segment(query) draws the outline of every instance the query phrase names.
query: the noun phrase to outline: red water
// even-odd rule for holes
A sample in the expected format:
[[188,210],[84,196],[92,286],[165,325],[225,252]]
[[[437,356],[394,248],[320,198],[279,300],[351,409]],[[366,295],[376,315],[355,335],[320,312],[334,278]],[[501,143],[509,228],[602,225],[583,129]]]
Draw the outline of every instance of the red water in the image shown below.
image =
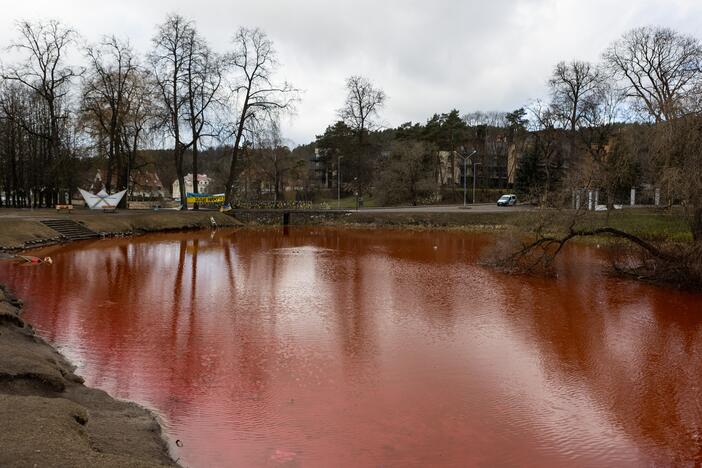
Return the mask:
[[74,362],[88,384],[151,407],[161,415],[174,455],[186,466],[299,466],[312,467],[381,466],[606,466],[699,465],[702,461],[702,296],[606,277],[598,249],[579,247],[567,251],[555,279],[506,276],[476,265],[478,257],[491,238],[455,232],[415,232],[300,228],[285,235],[279,230],[230,231],[169,234],[71,244],[42,251],[53,256],[54,264],[27,268],[0,262],[0,278],[25,299],[25,318]]

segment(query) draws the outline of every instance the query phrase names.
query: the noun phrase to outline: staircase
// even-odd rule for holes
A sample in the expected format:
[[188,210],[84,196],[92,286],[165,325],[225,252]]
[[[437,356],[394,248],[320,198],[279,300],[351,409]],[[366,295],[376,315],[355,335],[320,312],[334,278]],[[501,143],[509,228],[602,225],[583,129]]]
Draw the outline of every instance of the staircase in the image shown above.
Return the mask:
[[99,234],[72,220],[63,220],[51,219],[49,220],[42,220],[41,223],[58,232],[63,237],[70,240],[81,240],[99,238]]

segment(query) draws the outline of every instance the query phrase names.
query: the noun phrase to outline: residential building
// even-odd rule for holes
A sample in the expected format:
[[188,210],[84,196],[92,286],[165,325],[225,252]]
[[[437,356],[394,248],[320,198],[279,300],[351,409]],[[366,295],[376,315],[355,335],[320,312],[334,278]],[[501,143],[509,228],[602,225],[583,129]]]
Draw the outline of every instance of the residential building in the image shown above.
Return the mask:
[[[147,199],[160,198],[164,198],[166,194],[164,187],[157,173],[143,170],[133,170],[130,175],[128,196],[131,198],[142,198]],[[105,188],[105,177],[102,171],[98,169],[89,190],[95,193]],[[112,173],[111,190],[115,192],[118,185],[118,178],[116,173]]]
[[[205,174],[197,174],[197,181],[198,193],[208,193],[208,187],[212,184],[212,179]],[[194,192],[193,174],[189,173],[184,177],[185,191],[186,193],[190,193]],[[172,198],[177,199],[181,198],[180,184],[177,178],[172,185]]]

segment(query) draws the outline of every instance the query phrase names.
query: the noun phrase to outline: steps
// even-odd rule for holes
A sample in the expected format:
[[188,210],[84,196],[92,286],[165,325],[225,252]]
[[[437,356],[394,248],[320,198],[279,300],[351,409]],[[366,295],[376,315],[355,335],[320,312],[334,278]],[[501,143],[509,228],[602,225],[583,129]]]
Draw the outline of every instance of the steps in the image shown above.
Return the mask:
[[99,234],[72,220],[64,220],[50,219],[48,220],[42,220],[41,223],[58,232],[63,237],[70,240],[82,240],[100,238]]

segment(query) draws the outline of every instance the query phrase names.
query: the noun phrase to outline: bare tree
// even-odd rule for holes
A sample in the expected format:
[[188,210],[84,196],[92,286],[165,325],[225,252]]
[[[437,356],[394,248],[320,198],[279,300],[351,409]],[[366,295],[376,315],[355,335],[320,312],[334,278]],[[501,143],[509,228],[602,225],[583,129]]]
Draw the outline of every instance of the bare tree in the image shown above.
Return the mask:
[[[188,123],[192,139],[191,147],[192,151],[192,169],[195,181],[198,173],[198,159],[201,139],[204,135],[205,127],[211,124],[209,112],[218,101],[218,96],[223,81],[224,65],[223,60],[212,51],[204,40],[193,28],[188,41],[184,77],[187,89],[186,99],[187,103],[186,110]],[[193,193],[198,193],[199,188],[197,183],[193,183]],[[198,205],[194,203],[194,209],[198,210]]]
[[657,122],[672,119],[689,111],[691,104],[699,102],[699,94],[702,90],[700,72],[702,68],[702,46],[697,38],[685,35],[668,28],[649,26],[634,29],[624,34],[622,38],[611,45],[604,54],[604,58],[612,71],[623,81],[627,94],[632,100],[637,109]]
[[126,157],[126,171],[127,189],[133,189],[130,185],[132,178],[132,170],[138,169],[137,158],[140,146],[146,142],[150,127],[156,119],[157,109],[154,98],[156,94],[153,88],[153,81],[146,70],[140,69],[138,73],[133,76],[133,84],[128,87],[126,101],[127,105],[123,119],[120,135],[121,139],[121,147]]
[[541,190],[541,205],[547,205],[552,204],[551,193],[555,191],[557,182],[562,174],[563,164],[563,150],[564,132],[558,125],[559,117],[552,107],[538,100],[528,107],[531,118],[529,120],[532,132],[531,150],[535,156],[545,176]]
[[238,110],[238,118],[234,125],[233,137],[234,141],[231,157],[229,174],[225,188],[225,198],[229,204],[233,201],[234,189],[238,169],[237,164],[245,133],[249,133],[266,121],[273,121],[282,111],[291,111],[298,97],[298,91],[289,83],[276,84],[273,80],[278,64],[272,41],[259,29],[240,28],[233,39],[234,50],[228,57],[229,64],[237,76],[233,87],[234,97],[234,108]]
[[615,191],[625,183],[634,184],[631,179],[632,169],[637,155],[621,150],[622,147],[632,147],[631,137],[634,129],[626,133],[620,132],[621,125],[627,118],[623,104],[626,95],[609,80],[603,79],[595,90],[584,102],[579,128],[577,135],[582,152],[588,157],[586,162],[576,166],[580,173],[581,177],[592,182],[596,186],[606,191],[608,209],[613,210]]
[[55,204],[58,200],[57,174],[59,159],[61,155],[62,134],[68,119],[68,96],[72,80],[82,72],[76,68],[66,65],[65,58],[68,48],[75,43],[76,33],[55,20],[44,23],[32,23],[24,20],[17,25],[21,37],[9,47],[23,53],[24,59],[19,63],[1,70],[3,79],[19,83],[30,90],[39,98],[41,105],[45,107],[48,119],[47,125],[42,128],[34,127],[23,122],[24,129],[47,141],[47,167],[45,183],[47,194],[47,204]]
[[[24,179],[25,173],[21,170],[23,165],[27,165],[28,159],[23,143],[30,139],[19,122],[26,121],[29,110],[29,91],[17,83],[6,83],[0,82],[0,162],[2,162],[2,170],[5,195],[5,202],[8,206],[23,207],[29,202],[22,197],[21,191],[28,185]],[[34,172],[39,168],[31,167],[29,171]]]
[[364,177],[362,158],[364,152],[365,134],[376,125],[375,120],[386,99],[386,94],[380,89],[375,87],[367,78],[360,76],[350,76],[346,82],[347,95],[343,107],[337,112],[341,118],[355,134],[358,140],[358,148],[356,148],[356,185],[357,207],[359,202],[358,197],[363,195]]
[[[164,23],[159,26],[157,33],[153,39],[153,49],[149,55],[152,72],[159,98],[161,110],[161,126],[167,129],[174,142],[174,148],[173,153],[177,179],[180,187],[181,205],[183,209],[187,209],[187,203],[183,161],[184,153],[192,144],[192,139],[188,140],[182,127],[187,104],[187,85],[184,79],[188,62],[188,56],[194,34],[194,28],[191,22],[178,15],[169,15]],[[195,185],[198,183],[195,175]]]
[[89,68],[83,84],[83,110],[87,117],[86,121],[98,135],[107,135],[107,161],[106,176],[104,180],[105,188],[109,192],[112,188],[113,171],[117,170],[119,188],[125,188],[128,182],[128,174],[124,166],[125,158],[122,146],[122,133],[127,111],[130,105],[129,99],[132,95],[130,87],[136,86],[137,65],[133,51],[128,43],[121,41],[114,36],[106,37],[96,46],[90,46],[85,50],[89,61]]
[[346,84],[347,96],[344,105],[338,112],[341,119],[356,133],[360,145],[363,144],[365,133],[374,127],[376,123],[373,119],[377,116],[379,111],[383,106],[386,99],[386,95],[382,90],[375,87],[367,78],[360,76],[352,76],[347,79]]
[[266,122],[264,128],[257,129],[252,147],[249,151],[253,153],[254,161],[251,162],[256,169],[262,180],[266,181],[269,187],[273,187],[274,201],[284,201],[284,196],[283,194],[286,180],[300,164],[301,161],[295,159],[289,148],[285,145],[281,137],[279,125],[276,121]]
[[548,83],[551,90],[553,111],[566,123],[569,130],[574,133],[585,119],[585,114],[599,94],[604,80],[602,72],[594,65],[588,62],[580,61],[562,62],[557,64]]

